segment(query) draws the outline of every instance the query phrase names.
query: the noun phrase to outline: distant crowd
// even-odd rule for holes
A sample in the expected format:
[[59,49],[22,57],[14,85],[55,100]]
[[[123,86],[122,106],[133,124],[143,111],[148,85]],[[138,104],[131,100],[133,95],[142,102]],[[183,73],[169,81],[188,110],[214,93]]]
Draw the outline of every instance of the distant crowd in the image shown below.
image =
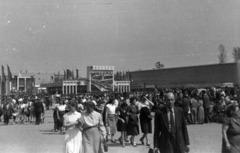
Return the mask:
[[[221,122],[225,115],[225,112],[228,107],[232,105],[239,107],[239,99],[238,90],[231,88],[209,88],[207,89],[170,89],[158,90],[151,92],[114,93],[113,92],[97,93],[89,93],[73,95],[50,95],[46,94],[40,95],[32,95],[26,94],[1,97],[0,110],[0,121],[3,121],[5,125],[12,124],[23,124],[27,122],[38,125],[44,123],[45,110],[52,110],[54,123],[53,127],[55,132],[60,132],[60,134],[65,134],[68,129],[64,124],[64,115],[70,111],[70,104],[75,106],[77,112],[82,113],[86,110],[86,103],[90,102],[94,104],[94,110],[100,114],[107,132],[106,137],[106,142],[110,141],[113,143],[119,142],[124,148],[126,142],[130,142],[135,148],[137,145],[135,136],[140,134],[140,128],[143,135],[140,140],[141,143],[149,146],[150,144],[148,140],[148,134],[152,132],[152,120],[154,117],[154,112],[166,106],[166,102],[165,99],[168,92],[174,93],[175,103],[175,107],[179,107],[183,110],[187,125],[196,124],[201,124],[215,122]],[[114,136],[116,132],[121,132],[121,136],[115,140]]]

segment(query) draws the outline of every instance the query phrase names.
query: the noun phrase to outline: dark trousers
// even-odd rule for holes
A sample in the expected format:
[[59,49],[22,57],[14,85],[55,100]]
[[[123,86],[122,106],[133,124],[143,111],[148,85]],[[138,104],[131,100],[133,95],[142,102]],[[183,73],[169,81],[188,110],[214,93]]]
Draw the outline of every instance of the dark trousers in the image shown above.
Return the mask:
[[188,124],[192,124],[191,116],[192,115],[187,112],[184,113],[185,119],[186,119]]
[[212,122],[209,112],[209,109],[211,108],[204,108],[204,117],[205,123],[208,123],[208,121]]
[[41,112],[37,112],[35,113],[36,117],[36,124],[40,124],[41,122]]
[[170,140],[171,142],[173,153],[181,153],[181,151],[179,145],[177,141],[176,135],[175,133],[175,137],[173,137],[171,136]]
[[10,116],[8,115],[4,115],[4,123],[7,124],[9,123]]
[[53,114],[54,126],[54,130],[59,130],[59,122],[57,118],[57,112],[55,110]]

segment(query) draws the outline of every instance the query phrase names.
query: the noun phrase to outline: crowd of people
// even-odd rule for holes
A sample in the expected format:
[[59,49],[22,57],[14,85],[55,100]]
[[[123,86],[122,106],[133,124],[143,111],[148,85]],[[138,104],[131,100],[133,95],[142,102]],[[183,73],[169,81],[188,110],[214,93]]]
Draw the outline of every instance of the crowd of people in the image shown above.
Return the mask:
[[34,123],[37,125],[38,125],[44,122],[46,106],[45,98],[41,98],[36,96],[33,98],[33,96],[22,96],[15,98],[17,97],[11,96],[5,96],[1,98],[0,107],[0,121],[4,120],[3,121],[5,125],[12,124],[24,124],[25,122]]
[[[37,125],[44,123],[44,115],[46,110],[52,110],[54,123],[53,127],[55,132],[60,132],[60,134],[65,134],[65,152],[83,153],[94,152],[92,153],[104,152],[108,142],[115,143],[119,143],[124,148],[126,143],[130,143],[133,147],[137,147],[137,141],[144,145],[150,146],[148,134],[153,133],[152,129],[154,129],[154,147],[161,150],[177,152],[177,150],[186,151],[189,144],[189,140],[186,125],[210,123],[215,122],[223,123],[223,150],[229,149],[233,142],[239,146],[240,138],[236,143],[236,137],[232,138],[228,136],[228,130],[235,132],[232,127],[234,121],[240,125],[239,118],[240,118],[239,109],[239,98],[238,90],[227,88],[210,88],[208,89],[171,89],[157,90],[153,92],[114,93],[89,93],[74,95],[29,95],[27,96],[21,95],[10,97],[2,97],[0,108],[0,120],[3,115],[4,124],[8,125],[11,118],[13,124],[24,124],[24,122],[31,122]],[[172,145],[173,149],[158,144],[162,137],[156,136],[159,131],[163,130],[162,125],[168,122],[170,129],[166,128],[172,136],[168,139]],[[164,111],[165,107],[168,119],[162,123],[159,120],[164,117]],[[175,139],[176,131],[183,134],[181,140]],[[140,141],[134,138],[140,134],[140,128],[142,135]],[[121,133],[119,138],[114,137],[117,131]],[[178,129],[177,124],[182,125],[183,129]],[[179,144],[186,144],[186,148]],[[172,107],[174,116],[172,120]],[[234,116],[234,120],[228,119]],[[232,110],[230,114],[228,110]],[[182,118],[177,117],[182,115]],[[153,124],[153,118],[155,123]]]

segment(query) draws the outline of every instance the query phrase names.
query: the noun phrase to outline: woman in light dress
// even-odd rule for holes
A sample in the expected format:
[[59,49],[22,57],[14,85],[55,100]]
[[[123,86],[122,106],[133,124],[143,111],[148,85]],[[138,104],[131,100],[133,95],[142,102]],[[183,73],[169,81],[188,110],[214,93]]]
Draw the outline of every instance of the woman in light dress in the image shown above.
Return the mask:
[[64,115],[64,121],[63,125],[66,129],[65,138],[65,147],[64,152],[67,153],[82,153],[82,133],[80,129],[79,130],[78,122],[77,120],[81,118],[81,114],[76,111],[76,107],[77,105],[76,103],[71,101],[71,102],[68,103],[69,111],[69,112]]
[[114,138],[113,140],[114,134],[115,134],[117,130],[117,125],[116,127],[117,123],[116,110],[118,106],[118,105],[115,100],[116,99],[111,98],[106,106],[105,118],[106,120],[106,126],[108,130],[107,131],[107,135],[106,139],[108,142],[108,135],[111,135],[111,142],[115,143]]

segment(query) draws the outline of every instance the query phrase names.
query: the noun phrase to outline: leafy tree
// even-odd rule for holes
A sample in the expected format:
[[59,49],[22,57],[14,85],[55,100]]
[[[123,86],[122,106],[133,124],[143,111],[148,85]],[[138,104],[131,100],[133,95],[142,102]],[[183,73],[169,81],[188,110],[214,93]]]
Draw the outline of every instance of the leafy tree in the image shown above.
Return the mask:
[[161,69],[164,68],[164,65],[159,62],[157,62],[156,61],[155,66],[157,69]]
[[219,63],[222,64],[227,62],[227,52],[225,51],[225,47],[221,44],[220,44],[218,49],[220,53],[219,57],[218,55],[219,61]]
[[232,55],[233,53],[234,62],[239,62],[240,60],[240,47],[235,47],[233,48],[233,52]]

